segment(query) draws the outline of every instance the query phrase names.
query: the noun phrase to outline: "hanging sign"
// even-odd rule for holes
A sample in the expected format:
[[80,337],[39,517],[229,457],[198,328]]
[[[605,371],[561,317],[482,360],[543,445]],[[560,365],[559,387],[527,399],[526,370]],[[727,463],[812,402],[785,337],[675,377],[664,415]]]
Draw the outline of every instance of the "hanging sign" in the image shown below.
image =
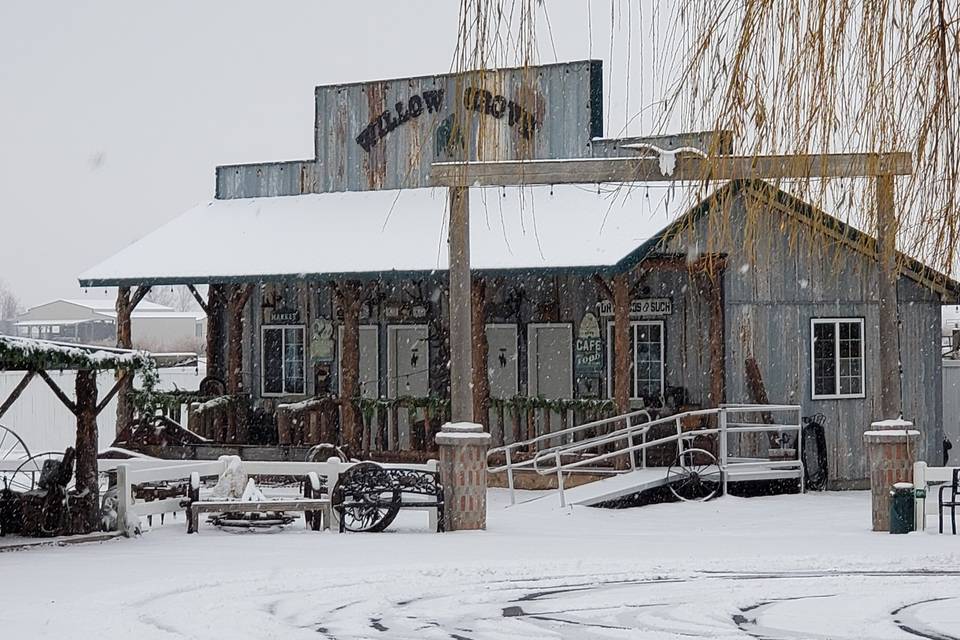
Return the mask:
[[423,304],[400,302],[387,302],[382,306],[384,314],[387,320],[424,320],[427,316],[427,306]]
[[334,353],[334,330],[333,323],[328,318],[320,318],[314,320],[312,324],[310,351],[310,355],[314,362],[319,362],[332,361]]
[[[669,298],[641,298],[631,300],[630,317],[654,317],[672,315],[672,300]],[[600,316],[614,316],[613,303],[608,300],[604,300],[597,304],[598,312]]]
[[587,312],[581,321],[576,342],[575,357],[575,369],[577,376],[582,377],[600,376],[603,368],[603,351],[598,320],[593,313]]
[[281,308],[272,311],[270,322],[274,324],[295,324],[300,321],[299,309]]

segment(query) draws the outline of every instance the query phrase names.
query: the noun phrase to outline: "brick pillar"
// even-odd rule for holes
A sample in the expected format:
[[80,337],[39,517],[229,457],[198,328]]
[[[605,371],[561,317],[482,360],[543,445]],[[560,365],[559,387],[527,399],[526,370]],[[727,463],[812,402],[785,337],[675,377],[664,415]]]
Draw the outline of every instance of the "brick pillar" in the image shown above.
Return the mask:
[[445,504],[444,523],[446,531],[467,530],[480,530],[486,528],[486,498],[487,482],[486,457],[491,435],[483,431],[482,425],[470,423],[446,423],[435,437],[439,450],[439,467],[441,480],[444,486],[444,500]]
[[912,482],[913,469],[920,435],[919,431],[911,429],[913,423],[899,419],[871,423],[871,430],[864,432],[863,439],[869,458],[872,501],[872,530],[877,531],[889,531],[890,490],[895,482]]

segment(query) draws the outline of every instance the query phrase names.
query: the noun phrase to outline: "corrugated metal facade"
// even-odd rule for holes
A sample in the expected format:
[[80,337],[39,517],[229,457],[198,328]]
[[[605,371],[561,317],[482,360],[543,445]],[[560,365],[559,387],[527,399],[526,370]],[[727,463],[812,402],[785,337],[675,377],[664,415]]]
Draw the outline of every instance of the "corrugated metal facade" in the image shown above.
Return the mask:
[[293,195],[345,191],[426,187],[432,162],[459,160],[500,160],[591,157],[591,138],[602,136],[602,70],[600,61],[582,61],[536,67],[442,75],[316,87],[315,160],[310,160],[217,167],[217,195],[220,199]]
[[[751,402],[744,361],[748,356],[757,359],[770,402],[802,405],[804,415],[823,414],[826,418],[831,479],[857,482],[867,477],[867,462],[861,436],[871,422],[891,416],[880,416],[878,325],[878,268],[876,262],[848,247],[829,243],[801,223],[785,224],[786,215],[774,211],[756,216],[751,229],[754,247],[748,252],[744,230],[747,212],[741,195],[732,206],[729,227],[719,234],[704,217],[697,223],[696,238],[714,237],[712,250],[728,254],[724,280],[727,402]],[[920,456],[929,461],[939,461],[943,438],[940,342],[940,301],[937,294],[902,275],[898,287],[900,318],[900,346],[902,369],[902,405],[905,418],[914,422],[923,434],[924,450]],[[812,400],[811,320],[815,318],[863,318],[865,399]],[[686,235],[666,243],[669,250],[686,251],[690,242]]]

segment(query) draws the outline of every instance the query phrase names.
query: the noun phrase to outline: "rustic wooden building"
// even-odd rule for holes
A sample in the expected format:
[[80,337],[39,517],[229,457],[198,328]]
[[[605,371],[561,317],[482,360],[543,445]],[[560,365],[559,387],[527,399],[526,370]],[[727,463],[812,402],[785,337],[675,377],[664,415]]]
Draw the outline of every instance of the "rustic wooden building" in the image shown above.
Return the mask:
[[[860,483],[867,475],[861,434],[879,414],[877,265],[873,240],[767,183],[721,184],[711,197],[692,207],[679,194],[659,189],[652,198],[642,185],[626,195],[600,197],[592,187],[528,191],[521,208],[498,189],[473,194],[474,327],[474,364],[474,403],[498,442],[642,405],[666,414],[679,408],[756,401],[758,380],[770,402],[801,404],[806,415],[825,415],[831,477],[840,485]],[[175,284],[208,285],[208,371],[223,379],[227,393],[243,397],[252,423],[231,422],[212,435],[227,440],[269,439],[286,445],[339,439],[364,450],[424,448],[444,417],[449,396],[446,253],[442,230],[445,198],[417,191],[217,200],[194,209],[80,276],[81,286],[121,286],[121,300],[135,299],[145,287]],[[902,407],[924,434],[924,457],[937,461],[942,440],[940,304],[956,304],[960,284],[904,258],[899,283]]]

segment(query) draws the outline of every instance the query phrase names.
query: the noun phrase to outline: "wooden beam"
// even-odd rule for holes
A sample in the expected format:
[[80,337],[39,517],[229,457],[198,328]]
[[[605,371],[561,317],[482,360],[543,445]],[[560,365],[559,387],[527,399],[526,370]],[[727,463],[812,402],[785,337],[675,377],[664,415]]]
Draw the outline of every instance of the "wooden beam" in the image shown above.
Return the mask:
[[47,372],[41,369],[36,372],[43,379],[53,392],[70,411],[75,415],[77,414],[77,406],[50,377]]
[[209,307],[207,303],[200,294],[193,284],[187,284],[186,286],[197,302],[205,314],[209,314]]
[[598,273],[594,273],[592,278],[602,296],[611,301],[612,302],[614,298],[614,294],[610,286],[604,278]]
[[449,258],[450,334],[451,422],[473,422],[472,365],[472,325],[469,226],[469,188],[453,186],[449,190]]
[[137,289],[133,294],[130,300],[130,311],[134,310],[136,307],[144,298],[150,291],[152,287],[149,285],[140,285]]
[[431,175],[431,185],[453,187],[603,183],[702,181],[713,180],[792,179],[834,177],[840,178],[885,175],[908,175],[912,173],[911,153],[898,153],[742,156],[717,156],[706,158],[694,155],[678,155],[672,172],[662,171],[660,157],[473,162],[434,163]]
[[106,395],[100,400],[95,409],[95,415],[98,416],[120,390],[124,385],[128,376],[131,375],[126,371],[122,371],[117,378],[114,385]]
[[28,385],[36,373],[32,371],[28,371],[0,407],[0,418],[4,415],[14,403]]

